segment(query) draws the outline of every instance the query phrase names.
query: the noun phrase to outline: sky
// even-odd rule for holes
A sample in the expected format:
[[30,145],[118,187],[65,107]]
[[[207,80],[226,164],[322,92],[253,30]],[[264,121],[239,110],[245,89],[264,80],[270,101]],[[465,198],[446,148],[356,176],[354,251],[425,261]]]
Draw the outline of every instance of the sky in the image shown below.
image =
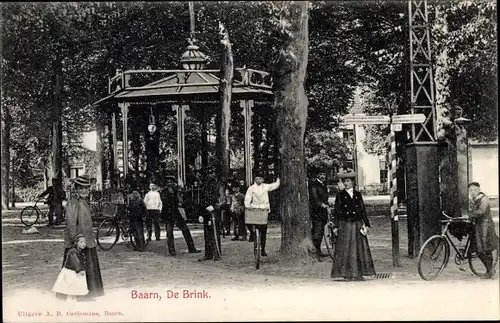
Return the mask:
[[92,131],[92,132],[83,133],[85,134],[82,136],[83,145],[87,148],[93,151],[96,151],[96,141],[97,137],[96,135],[96,131]]

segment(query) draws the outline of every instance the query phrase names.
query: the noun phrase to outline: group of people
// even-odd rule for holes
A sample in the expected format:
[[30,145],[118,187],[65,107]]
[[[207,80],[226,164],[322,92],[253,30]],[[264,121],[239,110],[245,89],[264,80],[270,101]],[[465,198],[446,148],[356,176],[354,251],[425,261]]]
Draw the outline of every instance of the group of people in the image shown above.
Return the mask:
[[[327,256],[320,251],[325,225],[329,220],[328,214],[333,214],[332,219],[337,240],[331,273],[331,278],[343,278],[348,281],[363,281],[365,276],[375,276],[375,269],[367,237],[370,225],[361,193],[354,188],[355,172],[340,174],[342,182],[331,213],[326,184],[326,173],[320,170],[316,174],[314,180],[308,183],[313,242],[318,259]],[[91,300],[104,294],[103,284],[97,252],[89,203],[86,199],[90,182],[86,177],[80,177],[73,182],[75,190],[66,204],[66,225],[64,237],[64,245],[63,266],[53,288],[59,298],[83,300]],[[225,211],[232,215],[234,223],[234,240],[246,240],[247,232],[244,220],[245,208],[258,208],[270,211],[269,192],[278,188],[280,184],[279,178],[273,183],[265,185],[263,177],[257,175],[254,182],[243,195],[240,191],[240,184],[232,185],[233,192],[229,200],[223,186],[218,185],[216,181],[207,181],[204,190],[201,213],[199,221],[204,224],[205,254],[200,260],[219,259],[221,253],[216,250],[219,245],[222,228],[221,213]],[[167,233],[167,247],[170,255],[176,255],[173,232],[174,224],[180,229],[186,241],[189,253],[198,253],[187,225],[179,190],[175,183],[175,177],[167,177],[166,185],[161,188],[153,183],[143,200],[136,190],[129,195],[128,212],[132,224],[144,239],[142,219],[145,215],[147,230],[147,239],[151,240],[154,224],[156,240],[160,240],[159,217],[165,221]],[[493,258],[492,252],[498,249],[498,238],[491,215],[488,197],[480,191],[480,184],[472,181],[469,185],[469,196],[472,203],[468,214],[474,221],[472,245],[487,270],[489,279],[494,275]],[[255,226],[261,235],[262,256],[267,256],[266,247],[267,225]],[[217,228],[215,236],[212,231],[214,222]]]
[[[339,191],[336,196],[331,219],[335,227],[334,232],[337,236],[337,240],[331,274],[331,278],[343,278],[347,280],[363,281],[365,276],[372,276],[376,274],[372,257],[368,242],[367,235],[370,225],[361,193],[354,188],[354,179],[356,174],[352,172],[338,174],[342,180]],[[324,228],[328,221],[328,214],[331,213],[328,190],[325,182],[327,173],[323,170],[317,170],[315,178],[309,185],[310,212],[312,225],[312,238],[318,259],[327,256],[321,252],[321,245],[324,234]]]

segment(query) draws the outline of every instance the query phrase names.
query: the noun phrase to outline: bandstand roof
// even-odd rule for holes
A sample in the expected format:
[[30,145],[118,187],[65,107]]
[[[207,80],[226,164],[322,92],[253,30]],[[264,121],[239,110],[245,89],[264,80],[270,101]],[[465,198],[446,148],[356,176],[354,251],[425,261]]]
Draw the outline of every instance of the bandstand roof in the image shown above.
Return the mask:
[[[118,71],[116,75],[109,80],[109,89],[114,91],[109,95],[94,103],[97,108],[114,103],[126,102],[133,103],[147,103],[191,101],[198,101],[219,102],[220,70],[132,70],[123,72]],[[244,68],[237,68],[234,72],[232,95],[232,101],[245,99],[271,102],[273,97],[271,76],[267,72]],[[134,85],[134,79],[144,79],[145,75],[156,77],[158,80],[141,85]]]

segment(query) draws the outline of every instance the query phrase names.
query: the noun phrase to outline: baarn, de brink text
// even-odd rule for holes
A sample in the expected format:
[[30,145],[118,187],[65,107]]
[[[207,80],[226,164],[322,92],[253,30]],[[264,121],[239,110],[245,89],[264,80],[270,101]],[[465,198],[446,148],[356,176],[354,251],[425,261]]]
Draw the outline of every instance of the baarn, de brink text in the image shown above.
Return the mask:
[[206,290],[195,290],[197,289],[191,290],[186,289],[180,290],[167,290],[161,293],[160,292],[156,292],[141,290],[137,290],[133,289],[135,290],[131,290],[131,299],[148,300],[155,300],[160,301],[164,298],[169,299],[207,299],[211,297]]

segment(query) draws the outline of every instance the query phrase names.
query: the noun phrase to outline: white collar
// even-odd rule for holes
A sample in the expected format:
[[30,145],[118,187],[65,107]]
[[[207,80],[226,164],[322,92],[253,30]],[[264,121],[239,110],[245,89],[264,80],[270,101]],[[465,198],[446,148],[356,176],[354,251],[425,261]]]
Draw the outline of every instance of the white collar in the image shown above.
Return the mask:
[[323,183],[320,179],[316,178],[316,179],[319,183],[323,184]]

